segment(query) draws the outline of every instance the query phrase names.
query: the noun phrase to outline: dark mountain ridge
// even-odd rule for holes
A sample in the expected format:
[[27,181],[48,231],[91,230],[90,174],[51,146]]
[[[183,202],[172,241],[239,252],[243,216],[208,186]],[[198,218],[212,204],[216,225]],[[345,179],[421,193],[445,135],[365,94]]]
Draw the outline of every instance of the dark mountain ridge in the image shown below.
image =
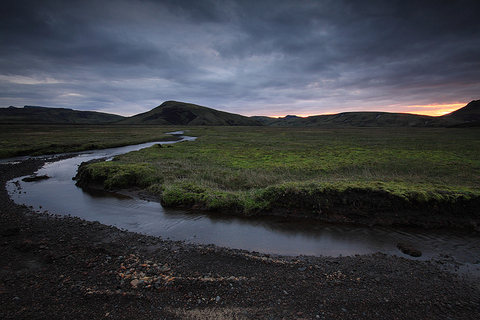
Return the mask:
[[318,115],[305,118],[291,115],[281,118],[274,118],[263,116],[248,117],[193,104],[175,101],[166,101],[159,106],[147,112],[128,117],[124,117],[112,114],[89,111],[80,111],[64,108],[53,108],[33,106],[0,108],[0,123],[5,124],[92,124],[111,123],[129,125],[183,125],[194,126],[198,125],[209,126],[257,126],[261,125],[274,126],[342,127],[480,127],[480,100],[473,100],[464,107],[446,115],[437,117],[402,113],[376,112],[347,112],[330,115]]
[[274,118],[262,116],[253,117],[268,126],[311,126],[358,127],[471,127],[480,125],[480,100],[474,100],[464,107],[446,115],[435,117],[431,116],[402,113],[376,112],[371,111],[367,112],[347,112],[329,115],[319,115],[306,117],[288,116],[281,118]]
[[310,116],[304,118],[300,117],[293,118],[293,117],[278,118],[258,117],[265,125],[272,126],[300,126],[313,127],[317,126],[354,127],[446,127],[460,123],[455,119],[402,113],[376,112],[346,112],[338,114]]
[[450,118],[465,122],[475,122],[480,120],[480,100],[473,100],[464,107],[450,113],[442,117],[449,118]]
[[65,108],[54,108],[34,106],[25,106],[21,108],[11,106],[7,108],[0,108],[0,123],[5,124],[90,124],[113,123],[123,119],[124,117],[117,115],[92,111],[81,111]]
[[221,111],[193,104],[175,101],[166,101],[159,106],[147,112],[136,115],[119,122],[119,124],[133,124],[156,125],[188,125],[193,126],[197,125],[212,126],[254,126],[263,125],[260,121],[247,117],[236,114]]

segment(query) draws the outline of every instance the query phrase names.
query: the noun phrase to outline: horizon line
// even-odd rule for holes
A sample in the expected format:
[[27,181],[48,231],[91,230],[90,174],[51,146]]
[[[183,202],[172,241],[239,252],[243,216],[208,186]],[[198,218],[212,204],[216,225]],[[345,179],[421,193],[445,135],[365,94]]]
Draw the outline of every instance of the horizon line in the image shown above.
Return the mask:
[[[376,109],[369,110],[364,108],[363,110],[352,110],[333,112],[326,112],[315,114],[314,113],[308,114],[303,113],[297,114],[287,113],[289,114],[273,115],[243,115],[237,112],[237,114],[248,117],[263,116],[273,118],[284,118],[288,116],[295,116],[301,118],[307,118],[313,116],[333,115],[337,114],[362,112],[395,113],[401,113],[425,116],[438,117],[443,116],[460,109],[466,106],[469,103],[462,103],[454,102],[456,103],[440,104],[414,105],[401,106],[395,105],[390,105],[384,108],[391,108],[396,110],[374,110]],[[40,106],[24,105],[23,107],[15,107],[17,108],[33,107],[42,108],[58,108],[69,109],[77,111],[83,111],[98,112],[121,116],[124,117],[131,117],[140,114],[140,113],[125,116],[120,114],[107,112],[99,110],[83,110],[75,109],[75,107],[48,107]],[[215,109],[217,110],[234,114],[234,112]],[[1,108],[8,108],[16,106],[10,106],[6,107],[0,107]],[[143,112],[148,112],[152,109]]]
[[319,114],[288,114],[282,115],[266,116],[273,118],[284,118],[288,116],[296,116],[302,118],[307,118],[313,116],[333,115],[337,114],[346,113],[367,112],[390,113],[403,113],[423,116],[427,116],[438,117],[443,116],[460,109],[464,107],[468,104],[462,103],[450,103],[446,104],[438,104],[418,105],[414,105],[402,106],[399,108],[410,108],[415,110],[391,111],[369,110],[354,110],[335,112],[326,112]]

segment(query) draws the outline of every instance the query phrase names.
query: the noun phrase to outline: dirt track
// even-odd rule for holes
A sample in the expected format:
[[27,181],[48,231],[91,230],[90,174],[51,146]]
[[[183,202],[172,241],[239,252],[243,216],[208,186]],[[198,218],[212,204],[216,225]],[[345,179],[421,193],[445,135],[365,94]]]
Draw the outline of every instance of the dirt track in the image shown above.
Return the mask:
[[202,246],[169,241],[119,230],[115,228],[75,218],[54,217],[44,213],[36,213],[11,201],[5,189],[5,182],[15,177],[33,173],[43,161],[29,161],[21,164],[0,166],[0,319],[96,319],[101,318],[124,319],[385,319],[476,319],[480,313],[480,288],[478,279],[466,279],[440,269],[438,264],[430,261],[425,262],[380,254],[350,257],[282,257],[209,246]]

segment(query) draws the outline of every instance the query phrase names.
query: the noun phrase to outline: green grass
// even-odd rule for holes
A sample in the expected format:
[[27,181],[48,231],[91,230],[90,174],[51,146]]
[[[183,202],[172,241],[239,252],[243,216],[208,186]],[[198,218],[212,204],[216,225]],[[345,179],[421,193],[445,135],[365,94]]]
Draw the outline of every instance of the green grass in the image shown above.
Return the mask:
[[[310,128],[234,127],[190,127],[189,135],[200,137],[196,141],[180,143],[166,147],[156,146],[116,157],[111,164],[98,163],[86,166],[91,176],[108,176],[108,167],[127,168],[140,164],[140,168],[149,177],[144,177],[139,173],[129,182],[122,182],[123,186],[136,186],[141,180],[141,187],[159,195],[163,204],[167,206],[186,206],[205,209],[251,214],[275,210],[311,212],[333,211],[339,207],[349,211],[358,208],[366,212],[391,210],[399,206],[406,210],[415,209],[431,210],[440,207],[446,212],[455,203],[477,199],[480,194],[480,129],[363,128],[334,129]],[[126,175],[117,179],[129,180]]]
[[0,158],[4,158],[28,155],[41,155],[109,148],[141,143],[171,139],[170,135],[164,134],[175,130],[170,127],[148,126],[92,125],[2,125],[0,128]]

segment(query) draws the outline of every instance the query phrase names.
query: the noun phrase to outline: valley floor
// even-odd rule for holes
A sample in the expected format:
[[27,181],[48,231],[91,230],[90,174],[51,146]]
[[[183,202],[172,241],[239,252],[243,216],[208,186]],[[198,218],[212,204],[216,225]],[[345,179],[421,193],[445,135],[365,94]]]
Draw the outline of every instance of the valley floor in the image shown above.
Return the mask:
[[468,279],[441,269],[439,263],[378,254],[349,257],[294,257],[274,256],[207,245],[195,245],[127,232],[108,226],[71,217],[56,217],[14,204],[7,194],[4,183],[11,178],[33,173],[42,163],[39,159],[21,163],[0,165],[0,314],[1,319],[61,319],[65,318],[86,319],[110,318],[115,319],[367,319],[476,319],[480,313],[480,279]]

